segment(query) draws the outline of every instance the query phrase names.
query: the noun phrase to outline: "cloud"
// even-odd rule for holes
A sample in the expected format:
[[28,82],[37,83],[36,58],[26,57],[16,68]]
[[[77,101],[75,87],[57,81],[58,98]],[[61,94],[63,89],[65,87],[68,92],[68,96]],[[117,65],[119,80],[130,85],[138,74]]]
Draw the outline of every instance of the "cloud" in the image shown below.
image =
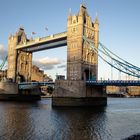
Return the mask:
[[8,53],[7,50],[5,50],[3,45],[0,44],[0,60],[4,60]]
[[57,68],[66,68],[66,64],[61,65],[57,66]]
[[62,63],[62,61],[58,60],[60,59],[54,58],[44,57],[46,58],[42,58],[37,60],[33,60],[33,64],[44,70],[51,70],[52,69],[57,65]]
[[56,59],[58,58],[54,58],[44,57],[46,58],[42,58],[37,61],[40,63],[46,65],[54,65],[62,63],[59,61],[61,60]]

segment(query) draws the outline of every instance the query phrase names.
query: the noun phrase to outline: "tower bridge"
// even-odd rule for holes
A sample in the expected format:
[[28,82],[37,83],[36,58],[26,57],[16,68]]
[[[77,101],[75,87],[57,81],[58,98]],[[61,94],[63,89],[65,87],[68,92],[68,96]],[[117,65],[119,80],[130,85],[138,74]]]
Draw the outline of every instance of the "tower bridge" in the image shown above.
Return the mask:
[[[68,16],[67,25],[67,31],[60,33],[41,38],[32,39],[28,39],[23,28],[20,28],[13,36],[12,34],[9,38],[8,45],[9,52],[8,50],[8,78],[14,79],[12,80],[16,83],[19,79],[22,81],[30,81],[31,79],[31,75],[32,57],[32,53],[37,51],[57,48],[58,47],[66,46],[67,44],[67,80],[87,80],[89,76],[89,73],[92,78],[93,79],[97,80],[98,70],[98,56],[97,54],[90,51],[90,45],[86,44],[83,39],[83,35],[90,39],[92,39],[96,48],[98,48],[98,41],[99,27],[98,18],[96,17],[94,22],[93,23],[87,11],[87,8],[83,5],[81,5],[79,11],[77,15],[73,15],[69,14]],[[90,66],[90,72],[89,69],[89,64]]]
[[[60,47],[67,46],[67,80],[55,80],[55,91],[53,94],[52,104],[55,106],[92,106],[99,105],[104,106],[107,102],[107,96],[105,91],[107,84],[114,84],[110,82],[98,82],[98,57],[103,57],[99,53],[99,26],[98,17],[95,18],[93,22],[87,11],[87,8],[83,5],[81,5],[78,14],[74,15],[69,14],[67,21],[67,31],[60,33],[41,38],[32,39],[28,39],[23,28],[20,28],[15,34],[9,37],[8,46],[8,70],[7,74],[9,78],[18,83],[19,82],[31,81],[32,53],[43,50],[52,49]],[[140,69],[129,63],[126,63],[126,61],[119,60],[119,61],[112,57],[110,53],[104,47],[104,54],[105,54],[115,61],[115,69],[117,65],[122,67],[121,71],[127,70],[130,75],[138,77],[140,75],[136,72],[140,70]],[[116,85],[117,84],[121,83],[116,81]],[[113,66],[108,61],[107,63]],[[123,81],[122,84],[126,84]],[[140,84],[138,81],[137,84]],[[130,84],[130,82],[127,83]]]

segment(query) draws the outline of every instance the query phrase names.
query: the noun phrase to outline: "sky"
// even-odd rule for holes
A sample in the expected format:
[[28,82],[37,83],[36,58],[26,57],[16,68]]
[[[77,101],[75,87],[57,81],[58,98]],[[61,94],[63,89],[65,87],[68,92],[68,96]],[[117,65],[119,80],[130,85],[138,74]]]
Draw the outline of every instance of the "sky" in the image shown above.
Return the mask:
[[[32,32],[37,33],[32,37],[44,37],[53,34],[65,31],[67,30],[67,19],[70,8],[72,13],[73,14],[77,14],[79,10],[81,4],[83,0],[29,0],[0,0],[0,59],[0,64],[2,63],[1,61],[6,53],[8,46],[8,38],[11,34],[15,34],[19,27],[24,27],[27,37],[30,38]],[[140,67],[140,26],[140,0],[84,0],[89,14],[94,22],[96,14],[98,15],[100,28],[99,35],[99,40],[106,46],[115,53],[124,59],[133,64]],[[67,47],[64,47],[51,50],[41,51],[33,54],[33,61],[40,64],[40,68],[44,68],[46,73],[54,78],[56,74],[65,74],[66,70],[65,63],[66,65]],[[110,78],[111,68],[103,63],[100,59],[99,61],[99,79],[101,78],[106,79]],[[117,79],[117,72],[114,72],[113,76]],[[45,30],[46,27],[49,30]],[[46,65],[46,67],[42,66]]]

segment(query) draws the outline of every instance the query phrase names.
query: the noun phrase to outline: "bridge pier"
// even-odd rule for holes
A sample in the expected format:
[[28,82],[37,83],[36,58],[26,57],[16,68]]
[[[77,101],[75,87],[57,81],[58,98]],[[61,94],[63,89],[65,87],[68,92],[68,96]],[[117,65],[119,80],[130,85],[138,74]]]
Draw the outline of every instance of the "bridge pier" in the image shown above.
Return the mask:
[[57,80],[55,83],[55,90],[53,94],[52,101],[52,106],[60,106],[58,107],[67,106],[78,106],[76,107],[85,106],[106,106],[107,104],[107,96],[105,91],[105,87],[103,86],[87,86],[85,81],[79,80],[74,80],[76,81],[70,80]]

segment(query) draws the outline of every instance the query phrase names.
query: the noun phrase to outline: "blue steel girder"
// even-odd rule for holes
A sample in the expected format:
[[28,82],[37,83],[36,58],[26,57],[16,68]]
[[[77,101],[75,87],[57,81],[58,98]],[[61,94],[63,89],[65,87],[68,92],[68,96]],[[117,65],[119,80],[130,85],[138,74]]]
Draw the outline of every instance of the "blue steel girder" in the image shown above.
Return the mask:
[[97,81],[86,81],[86,85],[89,86],[140,86],[140,80],[101,80]]
[[36,86],[50,86],[54,87],[54,84],[56,83],[52,82],[22,82],[18,84],[18,89],[30,89]]

